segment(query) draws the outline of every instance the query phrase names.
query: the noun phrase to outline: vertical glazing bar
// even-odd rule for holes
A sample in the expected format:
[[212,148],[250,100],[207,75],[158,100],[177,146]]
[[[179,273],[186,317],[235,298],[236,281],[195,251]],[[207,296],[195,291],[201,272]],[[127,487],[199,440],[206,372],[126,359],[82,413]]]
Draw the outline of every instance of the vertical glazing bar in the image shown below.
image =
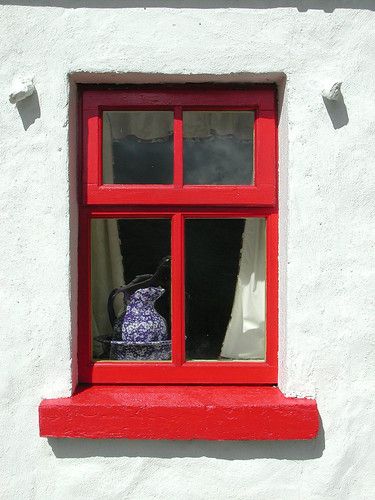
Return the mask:
[[278,217],[276,212],[267,216],[266,229],[266,317],[266,362],[273,367],[275,375],[277,375],[278,338]]
[[103,157],[103,150],[104,146],[103,135],[103,125],[104,113],[102,112],[99,114],[98,112],[98,119],[97,117],[98,123],[97,122],[98,130],[98,167],[99,165],[98,172],[98,184],[99,186],[103,184],[103,174],[104,176],[103,170],[104,166]]
[[91,255],[90,251],[91,245],[90,220],[88,210],[81,208],[79,218],[80,225],[79,232],[79,246],[80,250],[78,256],[78,286],[79,290],[78,299],[78,356],[80,381],[91,382],[92,347],[91,328]]
[[182,109],[181,105],[174,108],[174,183],[175,187],[181,188],[183,184],[183,132]]
[[185,328],[184,311],[185,307],[184,298],[184,219],[181,213],[173,214],[172,221],[172,323],[172,362],[177,366],[183,365],[185,359]]

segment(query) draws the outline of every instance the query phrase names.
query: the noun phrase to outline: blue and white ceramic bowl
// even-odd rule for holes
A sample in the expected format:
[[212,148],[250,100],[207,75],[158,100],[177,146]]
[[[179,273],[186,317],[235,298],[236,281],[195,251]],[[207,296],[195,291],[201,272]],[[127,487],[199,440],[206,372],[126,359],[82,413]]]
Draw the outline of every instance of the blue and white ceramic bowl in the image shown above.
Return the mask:
[[110,348],[110,360],[122,360],[145,361],[150,361],[171,360],[171,340],[150,342],[134,343],[130,343],[123,341],[112,340]]
[[148,342],[126,342],[122,340],[114,340],[108,336],[100,336],[94,339],[101,344],[103,348],[101,359],[138,361],[152,361],[171,360],[171,340]]

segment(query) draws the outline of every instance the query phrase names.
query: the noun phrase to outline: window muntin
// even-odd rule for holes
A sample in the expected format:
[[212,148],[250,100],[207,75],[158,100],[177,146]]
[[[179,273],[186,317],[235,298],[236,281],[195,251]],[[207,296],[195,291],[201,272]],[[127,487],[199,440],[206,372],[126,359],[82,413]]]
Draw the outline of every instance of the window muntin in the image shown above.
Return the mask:
[[[86,91],[83,96],[84,150],[83,159],[84,167],[80,232],[81,248],[87,249],[80,258],[80,345],[80,379],[87,382],[120,383],[275,383],[277,379],[277,216],[276,193],[276,114],[274,93],[271,88],[262,90],[214,90],[210,91],[170,89],[165,91],[151,90]],[[90,220],[107,217],[116,219],[137,218],[171,218],[171,304],[172,362],[136,362],[92,361],[91,325],[85,320],[90,313],[90,279],[91,265],[84,255],[90,256]],[[223,362],[212,358],[208,364],[204,359],[191,360],[189,350],[185,344],[188,332],[185,328],[185,253],[186,223],[197,218],[210,219],[262,219],[265,223],[266,259],[265,268],[266,279],[265,322],[265,357],[253,359],[251,363],[237,359]],[[183,113],[195,111],[214,111],[252,112],[254,117],[253,185],[184,185],[183,156]],[[134,109],[146,111],[173,111],[173,184],[103,184],[102,167],[103,144],[102,137],[104,112],[128,112]]]

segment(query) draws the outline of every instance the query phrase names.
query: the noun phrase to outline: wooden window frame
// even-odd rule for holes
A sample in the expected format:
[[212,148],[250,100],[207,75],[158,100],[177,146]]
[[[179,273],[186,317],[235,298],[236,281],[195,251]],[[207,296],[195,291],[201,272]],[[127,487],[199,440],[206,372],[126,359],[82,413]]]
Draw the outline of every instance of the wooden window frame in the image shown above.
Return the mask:
[[[101,90],[82,90],[82,168],[79,216],[79,262],[78,345],[79,379],[81,383],[104,384],[277,384],[278,317],[278,218],[277,195],[277,131],[276,92],[274,87],[224,88],[184,87],[160,87]],[[266,361],[185,361],[184,352],[184,217],[266,217]],[[156,217],[171,218],[172,251],[172,362],[92,361],[90,278],[91,267],[90,246],[90,220],[95,218]],[[183,114],[184,110],[250,110],[255,112],[254,131],[254,183],[250,186],[183,186]],[[119,185],[102,183],[102,114],[108,110],[174,110],[174,183],[170,185]]]

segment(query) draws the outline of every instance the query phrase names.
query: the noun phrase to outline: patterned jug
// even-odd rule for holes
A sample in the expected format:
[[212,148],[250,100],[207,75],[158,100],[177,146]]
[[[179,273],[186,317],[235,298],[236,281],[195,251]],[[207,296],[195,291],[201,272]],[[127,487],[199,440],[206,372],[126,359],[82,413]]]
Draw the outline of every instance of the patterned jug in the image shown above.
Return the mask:
[[157,312],[154,306],[155,302],[164,294],[165,290],[160,287],[148,287],[146,288],[141,288],[136,291],[129,297],[125,314],[121,319],[121,327],[122,341],[129,343],[142,343],[159,342],[168,340],[167,333],[167,327],[165,319]]

